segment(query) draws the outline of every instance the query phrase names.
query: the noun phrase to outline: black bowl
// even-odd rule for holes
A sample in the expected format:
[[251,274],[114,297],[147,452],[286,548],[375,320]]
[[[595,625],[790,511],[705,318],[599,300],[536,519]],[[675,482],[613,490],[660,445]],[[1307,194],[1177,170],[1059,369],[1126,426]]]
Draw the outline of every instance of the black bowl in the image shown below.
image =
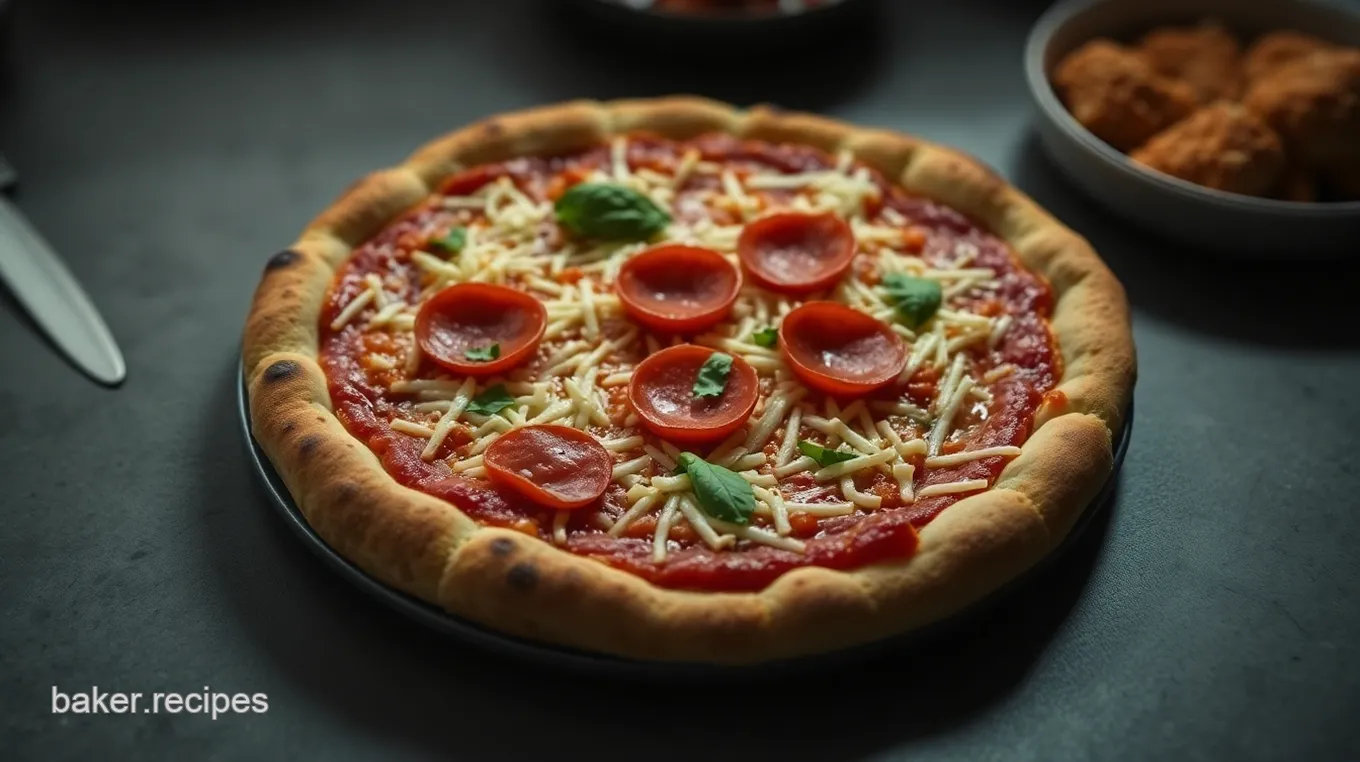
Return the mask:
[[679,44],[703,44],[702,55],[709,55],[724,49],[742,51],[803,43],[814,37],[824,38],[841,33],[850,24],[865,20],[873,0],[832,0],[824,5],[793,13],[758,13],[727,11],[702,14],[633,8],[617,0],[570,0],[577,10],[598,24],[601,29],[614,33],[622,38],[653,46],[669,47]]

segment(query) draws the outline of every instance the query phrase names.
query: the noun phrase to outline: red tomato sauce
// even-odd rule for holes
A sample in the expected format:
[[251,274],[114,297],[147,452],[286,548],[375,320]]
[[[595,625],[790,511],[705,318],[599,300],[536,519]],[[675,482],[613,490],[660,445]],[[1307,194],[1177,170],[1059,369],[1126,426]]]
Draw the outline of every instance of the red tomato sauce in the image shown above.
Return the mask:
[[[549,540],[552,513],[482,479],[455,474],[445,461],[420,458],[425,440],[392,431],[391,420],[412,410],[413,396],[388,391],[388,384],[403,377],[402,371],[369,367],[365,360],[371,351],[391,352],[399,369],[409,340],[365,332],[354,321],[337,331],[329,327],[344,305],[365,288],[365,274],[399,275],[408,285],[396,295],[414,303],[419,293],[419,277],[409,254],[456,214],[437,205],[442,195],[463,195],[504,175],[532,199],[549,200],[610,159],[607,146],[562,156],[518,159],[477,168],[452,179],[439,195],[411,210],[356,250],[337,274],[320,317],[320,355],[337,416],[351,433],[367,445],[397,482],[448,501],[480,523],[517,529]],[[918,544],[917,530],[965,495],[940,495],[901,505],[896,483],[881,474],[857,478],[858,488],[880,494],[883,506],[874,513],[818,519],[799,513],[790,517],[794,535],[807,543],[803,553],[746,543],[735,549],[712,551],[690,533],[673,534],[665,563],[652,563],[650,531],[656,517],[644,517],[617,539],[590,522],[586,508],[572,512],[565,548],[669,588],[716,590],[759,590],[789,570],[808,565],[848,570],[877,562],[910,557]],[[1010,362],[1016,370],[988,387],[994,395],[984,420],[971,428],[965,441],[948,443],[953,450],[1022,444],[1029,436],[1036,409],[1062,373],[1047,320],[1054,297],[1044,280],[1024,269],[1008,246],[965,216],[932,200],[910,195],[870,171],[883,196],[869,221],[884,226],[883,208],[906,217],[915,237],[924,236],[920,255],[928,261],[947,260],[960,242],[977,248],[970,266],[992,268],[1000,285],[973,308],[987,314],[1010,313],[1013,323],[997,348],[972,352],[979,371]],[[671,173],[687,150],[697,150],[704,160],[721,163],[740,175],[755,171],[801,172],[833,168],[833,159],[814,148],[738,140],[727,135],[706,135],[680,142],[634,135],[627,146],[629,166]],[[918,458],[916,487],[969,479],[996,479],[1007,459],[997,457],[926,471]],[[807,503],[833,499],[828,490],[805,473],[782,479],[786,499]],[[717,175],[694,173],[680,189],[673,205],[677,219],[692,219],[697,207],[685,203],[687,193],[720,187]],[[617,517],[628,507],[623,489],[611,484],[600,501],[600,512]],[[467,433],[457,428],[438,451],[441,459],[469,442]],[[550,247],[560,240],[561,233],[549,222],[538,233]],[[932,388],[938,375],[918,374],[912,383]],[[740,216],[713,214],[716,224],[738,224]],[[627,404],[618,388],[610,395],[611,404]],[[779,198],[783,190],[764,193],[765,198]]]

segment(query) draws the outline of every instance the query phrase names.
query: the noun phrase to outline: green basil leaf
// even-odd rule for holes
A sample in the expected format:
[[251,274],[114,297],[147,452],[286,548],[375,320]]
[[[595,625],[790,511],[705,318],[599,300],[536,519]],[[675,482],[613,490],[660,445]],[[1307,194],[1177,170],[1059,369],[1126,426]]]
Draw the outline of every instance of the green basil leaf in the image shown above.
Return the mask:
[[754,332],[753,337],[754,343],[765,348],[773,348],[777,345],[778,331],[775,327],[769,327]]
[[732,364],[732,357],[726,354],[716,352],[708,358],[700,369],[696,380],[693,386],[693,394],[697,397],[716,397],[721,395],[725,388]]
[[488,346],[471,348],[465,350],[464,356],[470,360],[484,362],[496,359],[500,356],[500,347],[498,343],[494,343]]
[[515,404],[515,398],[509,394],[504,384],[496,384],[475,396],[467,406],[466,411],[472,413],[489,416],[495,415]]
[[884,277],[882,284],[887,293],[888,299],[896,308],[897,313],[908,327],[917,328],[929,320],[941,306],[942,300],[941,286],[937,281],[910,276],[900,273],[891,273]]
[[576,236],[614,241],[642,241],[648,239],[665,228],[671,221],[671,216],[644,195],[624,186],[605,183],[581,183],[566,191],[555,204],[556,218],[561,225]]
[[693,491],[701,509],[711,517],[741,525],[747,525],[755,509],[755,497],[751,485],[738,474],[724,467],[708,463],[696,455],[687,452],[680,454],[678,461],[681,468],[689,475]]
[[444,238],[429,242],[429,247],[447,254],[455,254],[460,252],[466,246],[467,238],[467,230],[463,227],[460,226],[452,228]]
[[800,440],[797,445],[798,450],[804,455],[814,460],[823,468],[838,463],[850,460],[858,456],[858,454],[829,449],[806,440]]

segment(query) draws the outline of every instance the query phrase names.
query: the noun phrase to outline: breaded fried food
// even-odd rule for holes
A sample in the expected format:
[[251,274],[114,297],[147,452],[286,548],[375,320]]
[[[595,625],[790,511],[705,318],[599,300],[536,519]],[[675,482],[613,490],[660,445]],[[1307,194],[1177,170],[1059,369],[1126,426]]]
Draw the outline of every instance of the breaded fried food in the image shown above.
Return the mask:
[[1189,117],[1157,135],[1130,155],[1133,160],[1164,173],[1210,188],[1247,195],[1264,195],[1280,180],[1285,168],[1285,154],[1280,140],[1265,123],[1238,104],[1222,101],[1202,108]]
[[1199,103],[1208,104],[1220,99],[1238,99],[1243,88],[1240,43],[1234,35],[1217,22],[1206,21],[1194,26],[1157,28],[1143,37],[1137,51],[1154,72],[1162,76],[1185,82],[1194,89]]
[[1243,73],[1248,86],[1252,85],[1264,78],[1278,71],[1288,64],[1317,52],[1333,50],[1338,46],[1323,39],[1292,30],[1284,30],[1265,34],[1257,38],[1248,48],[1243,58]]
[[1060,97],[1074,118],[1098,137],[1123,153],[1140,145],[1152,136],[1188,115],[1196,106],[1194,91],[1188,85],[1159,76],[1135,53],[1107,39],[1098,38],[1087,43],[1066,56],[1054,72],[1053,83]]
[[1360,160],[1360,49],[1338,48],[1330,51],[1316,52],[1294,61],[1254,84],[1243,103],[1279,134],[1292,160],[1316,167]]

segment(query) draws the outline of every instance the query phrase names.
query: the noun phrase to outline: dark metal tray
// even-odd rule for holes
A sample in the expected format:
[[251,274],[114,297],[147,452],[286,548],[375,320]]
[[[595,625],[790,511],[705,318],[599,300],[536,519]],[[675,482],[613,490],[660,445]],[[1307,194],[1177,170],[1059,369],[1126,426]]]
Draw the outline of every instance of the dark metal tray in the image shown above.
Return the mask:
[[449,613],[440,608],[396,590],[371,577],[329,547],[309,525],[280,478],[252,436],[246,383],[242,372],[238,386],[238,406],[242,432],[251,462],[271,505],[279,512],[289,527],[322,560],[351,583],[402,614],[447,635],[508,656],[562,668],[626,677],[680,679],[707,679],[730,677],[786,676],[795,670],[821,668],[868,659],[878,654],[930,640],[974,618],[1033,577],[1071,547],[1091,521],[1109,502],[1130,441],[1133,415],[1132,404],[1125,417],[1125,423],[1114,444],[1114,465],[1110,477],[1062,543],[1026,573],[952,616],[918,629],[868,644],[822,654],[737,667],[707,664],[640,661],[578,650],[505,635]]

